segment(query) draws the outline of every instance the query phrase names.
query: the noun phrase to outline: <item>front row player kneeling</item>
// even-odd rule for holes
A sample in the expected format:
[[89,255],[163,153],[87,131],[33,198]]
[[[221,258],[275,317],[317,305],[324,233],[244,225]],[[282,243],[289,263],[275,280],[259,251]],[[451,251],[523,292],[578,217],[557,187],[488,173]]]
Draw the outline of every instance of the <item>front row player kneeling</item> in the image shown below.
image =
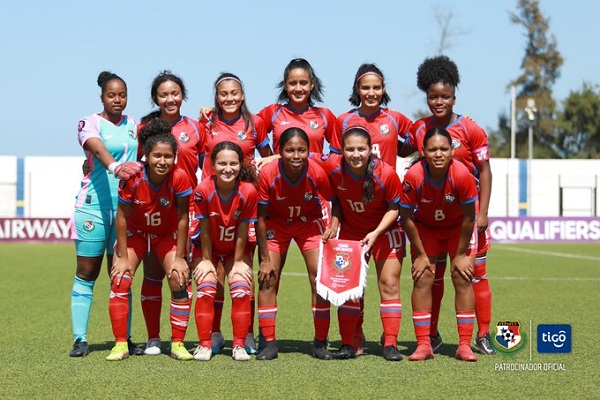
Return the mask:
[[180,360],[190,360],[194,357],[185,349],[183,342],[187,328],[191,301],[186,288],[189,276],[189,268],[185,259],[188,227],[188,203],[192,188],[184,171],[173,167],[177,149],[177,140],[172,136],[170,124],[161,120],[153,120],[140,131],[139,138],[144,147],[144,153],[147,163],[141,171],[129,180],[119,182],[119,203],[116,218],[116,233],[117,239],[113,265],[111,271],[111,288],[109,304],[109,312],[116,343],[106,359],[110,361],[118,361],[128,357],[127,334],[130,289],[134,275],[142,259],[152,249],[157,255],[168,278],[172,296],[170,311],[172,334],[171,357]]
[[194,235],[193,275],[197,285],[197,298],[195,306],[195,318],[200,343],[194,352],[194,359],[201,361],[209,361],[212,353],[211,339],[214,313],[214,304],[217,291],[217,275],[216,266],[221,263],[228,278],[232,304],[231,313],[233,333],[233,343],[232,358],[237,361],[248,361],[250,357],[243,346],[251,321],[252,260],[255,244],[248,241],[249,224],[256,221],[257,211],[257,191],[252,183],[256,180],[256,172],[245,163],[241,147],[234,143],[225,141],[217,144],[212,151],[210,157],[214,175],[206,178],[194,190],[194,219],[201,221]]
[[411,243],[413,290],[412,295],[413,321],[417,342],[417,349],[408,359],[412,361],[421,361],[434,357],[429,337],[432,305],[431,291],[434,280],[436,259],[442,254],[449,253],[451,261],[451,276],[455,291],[455,305],[459,342],[455,357],[464,361],[478,361],[470,347],[475,315],[475,300],[472,285],[474,270],[476,242],[475,217],[475,205],[477,198],[477,190],[475,178],[463,164],[452,159],[453,150],[451,137],[444,128],[434,127],[426,132],[423,143],[423,152],[424,158],[412,165],[405,176],[401,200],[401,213],[403,228]]

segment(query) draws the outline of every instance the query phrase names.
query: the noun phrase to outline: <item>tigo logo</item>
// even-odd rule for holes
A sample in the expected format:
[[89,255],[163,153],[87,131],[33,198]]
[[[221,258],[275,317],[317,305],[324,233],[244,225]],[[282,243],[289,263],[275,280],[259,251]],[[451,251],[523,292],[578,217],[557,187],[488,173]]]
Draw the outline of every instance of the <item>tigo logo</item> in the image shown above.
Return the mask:
[[540,353],[570,353],[572,341],[571,326],[567,324],[540,324],[537,328],[537,351]]

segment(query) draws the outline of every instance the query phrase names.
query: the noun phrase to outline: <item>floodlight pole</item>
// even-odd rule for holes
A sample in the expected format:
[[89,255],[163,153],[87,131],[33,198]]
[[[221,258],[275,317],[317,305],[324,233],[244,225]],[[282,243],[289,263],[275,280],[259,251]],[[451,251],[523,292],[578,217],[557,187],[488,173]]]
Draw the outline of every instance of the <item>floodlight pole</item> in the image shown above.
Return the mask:
[[533,124],[535,120],[535,114],[537,111],[535,104],[535,99],[531,98],[527,98],[527,107],[524,109],[527,115],[529,121],[528,136],[528,159],[531,160],[533,159]]

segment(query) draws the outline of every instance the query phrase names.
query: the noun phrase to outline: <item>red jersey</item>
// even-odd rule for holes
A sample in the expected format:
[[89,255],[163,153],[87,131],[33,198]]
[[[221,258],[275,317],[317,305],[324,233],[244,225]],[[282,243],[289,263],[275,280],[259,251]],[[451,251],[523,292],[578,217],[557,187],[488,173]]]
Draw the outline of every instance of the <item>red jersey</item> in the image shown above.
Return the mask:
[[129,231],[135,230],[150,234],[159,235],[169,234],[177,231],[179,221],[176,198],[189,196],[193,191],[186,173],[180,168],[174,168],[160,187],[153,187],[147,176],[147,166],[134,177],[126,181],[121,180],[119,186],[119,202],[131,206],[131,212],[127,219],[127,226]]
[[272,104],[262,109],[258,114],[262,118],[265,123],[267,132],[273,132],[273,151],[276,155],[279,151],[279,142],[282,132],[291,127],[295,127],[300,128],[305,131],[309,138],[310,144],[309,152],[323,153],[325,139],[330,145],[330,151],[340,153],[340,141],[341,135],[337,124],[335,115],[328,109],[323,107],[308,106],[307,108],[301,111],[296,111],[286,104]]
[[[452,139],[452,143],[454,150],[454,154],[453,158],[458,160],[464,164],[474,176],[479,177],[479,164],[490,159],[487,134],[477,123],[467,116],[459,115],[457,120],[445,127]],[[423,139],[427,131],[436,126],[433,116],[416,121],[410,133],[406,139],[406,144],[422,156],[423,154]]]
[[451,160],[447,177],[439,184],[435,184],[431,180],[427,163],[424,159],[410,167],[404,178],[400,207],[416,210],[414,216],[415,221],[431,227],[455,227],[461,224],[464,218],[461,205],[475,202],[478,198],[478,192],[475,179],[465,165],[458,161]]
[[381,108],[376,112],[369,115],[359,113],[358,109],[353,109],[339,116],[337,120],[342,136],[351,126],[360,126],[366,128],[370,134],[372,145],[372,153],[396,169],[398,142],[402,142],[411,129],[413,124],[411,120],[399,112],[385,108]]
[[202,180],[210,176],[214,173],[210,157],[211,152],[218,143],[225,141],[230,141],[239,145],[244,155],[244,159],[245,163],[250,164],[255,157],[255,150],[263,148],[269,145],[269,141],[265,125],[261,118],[254,115],[251,116],[253,123],[246,128],[244,119],[240,117],[230,121],[222,119],[217,115],[213,126],[209,120],[203,127],[206,133],[206,142],[204,150],[206,155],[202,169]]
[[[178,149],[176,159],[176,164],[186,172],[194,187],[197,183],[196,171],[198,170],[200,157],[203,156],[206,139],[205,133],[198,121],[183,115],[179,120],[171,124],[171,133],[177,139]],[[143,153],[143,146],[139,146],[138,151],[138,159]],[[138,127],[138,132],[146,125],[141,123]]]
[[279,160],[276,162],[272,162],[263,167],[260,172],[258,191],[258,203],[267,205],[268,214],[270,219],[288,223],[299,221],[310,222],[316,219],[322,219],[322,199],[331,200],[332,194],[330,182],[326,174],[320,166],[307,159],[307,164],[299,179],[295,182],[290,182],[283,172],[283,161]]
[[366,176],[357,176],[352,173],[343,156],[336,154],[330,154],[324,156],[312,155],[311,159],[319,163],[330,177],[334,193],[338,199],[343,213],[342,229],[349,229],[364,236],[375,229],[379,224],[387,211],[390,203],[399,203],[402,185],[398,176],[393,168],[375,157],[375,165],[373,169],[373,178],[375,183],[373,200],[365,204],[363,198],[363,186]]
[[[216,185],[216,178],[214,175],[200,182],[194,192],[194,219],[208,219],[210,228],[209,235],[210,235],[213,252],[218,255],[234,254],[235,250],[235,241],[238,228],[241,223],[257,222],[257,191],[251,183],[241,181],[237,183],[232,195],[226,199],[220,197]],[[194,238],[200,233],[195,231]]]

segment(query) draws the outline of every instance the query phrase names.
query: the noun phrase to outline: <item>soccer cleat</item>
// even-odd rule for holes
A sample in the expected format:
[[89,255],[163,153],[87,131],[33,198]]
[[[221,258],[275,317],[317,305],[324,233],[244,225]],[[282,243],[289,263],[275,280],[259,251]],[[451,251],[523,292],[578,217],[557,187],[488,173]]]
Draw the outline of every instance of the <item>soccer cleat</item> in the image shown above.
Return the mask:
[[440,334],[439,331],[436,331],[436,335],[434,336],[430,336],[430,343],[432,350],[432,352],[435,352],[440,349],[443,344],[443,342]]
[[257,353],[256,346],[256,342],[253,333],[248,333],[245,340],[244,344],[244,348],[247,354],[255,354]]
[[327,341],[322,341],[314,339],[313,345],[312,356],[315,358],[323,360],[330,360],[334,358],[334,357],[333,353],[328,350],[327,347]]
[[161,342],[159,338],[153,338],[148,341],[144,350],[144,354],[152,356],[156,356],[161,354]]
[[249,361],[251,357],[248,354],[244,348],[245,347],[239,346],[235,346],[232,351],[232,358],[237,361]]
[[83,357],[87,355],[88,355],[88,343],[85,341],[81,341],[81,339],[76,339],[73,345],[73,347],[70,353],[69,354],[70,357]]
[[457,349],[455,357],[460,360],[464,361],[473,362],[477,361],[477,358],[473,352],[468,344],[459,344],[459,345]]
[[134,344],[129,338],[127,342],[128,346],[128,350],[130,355],[139,356],[144,355],[144,349],[140,347],[139,347],[135,344]]
[[201,361],[208,361],[211,359],[212,351],[210,347],[207,347],[199,345],[195,350],[193,354],[193,356],[194,360]]
[[127,342],[117,342],[113,348],[112,349],[110,353],[106,358],[107,361],[120,361],[129,357],[128,344]]
[[225,340],[223,335],[222,332],[212,332],[211,336],[211,340],[212,354],[215,355],[220,353],[223,348],[225,344]]
[[492,355],[496,354],[496,352],[491,343],[490,333],[486,333],[481,337],[477,337],[475,341],[475,346],[479,349],[480,353],[487,355]]
[[257,349],[257,353],[258,353],[263,350],[266,346],[266,342],[262,333],[259,328],[259,333],[257,343],[258,341]]
[[193,359],[194,358],[187,350],[182,342],[175,342],[171,344],[171,357],[177,360],[184,361],[188,361]]
[[259,352],[256,357],[257,360],[272,360],[278,357],[278,351],[276,339],[271,341],[267,341],[264,349]]
[[418,345],[415,351],[409,357],[409,361],[423,361],[429,359],[433,359],[434,357],[434,352],[431,346],[429,345]]
[[340,348],[334,355],[335,359],[347,359],[356,358],[356,353],[352,346],[343,344]]
[[390,361],[401,361],[403,357],[399,351],[396,346],[390,345],[386,346],[383,350],[383,356],[385,360]]

